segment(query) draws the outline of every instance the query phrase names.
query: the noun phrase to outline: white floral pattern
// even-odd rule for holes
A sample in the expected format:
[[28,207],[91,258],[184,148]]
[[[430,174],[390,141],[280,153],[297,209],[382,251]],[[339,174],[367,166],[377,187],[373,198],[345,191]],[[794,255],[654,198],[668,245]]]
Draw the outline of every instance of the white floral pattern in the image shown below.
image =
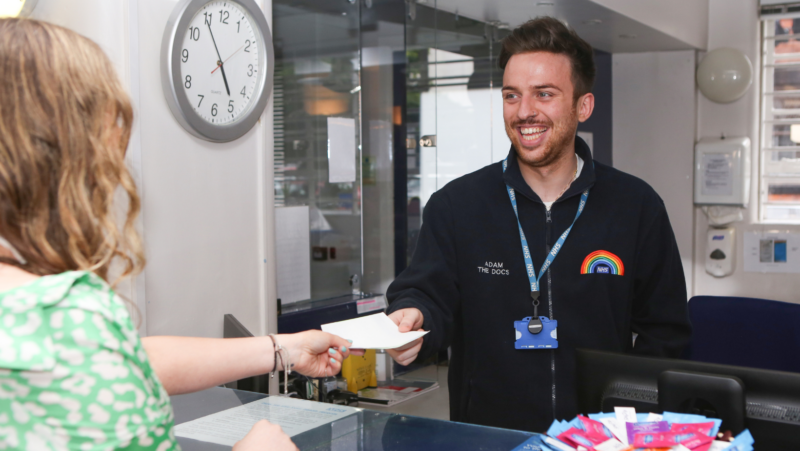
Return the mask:
[[102,279],[90,272],[74,271],[40,278],[31,283],[0,294],[0,449],[64,450],[127,449],[166,451],[179,449],[173,432],[173,414],[168,395],[153,370],[124,303]]

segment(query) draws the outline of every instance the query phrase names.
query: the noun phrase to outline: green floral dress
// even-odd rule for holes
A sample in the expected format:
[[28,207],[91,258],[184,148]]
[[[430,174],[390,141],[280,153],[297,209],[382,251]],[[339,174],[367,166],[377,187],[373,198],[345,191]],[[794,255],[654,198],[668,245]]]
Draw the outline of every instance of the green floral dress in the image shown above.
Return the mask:
[[89,272],[75,271],[40,278],[28,284],[0,293],[0,449],[71,450],[115,449],[168,450],[179,449],[174,436],[172,410],[168,395],[153,370],[124,303],[101,278]]

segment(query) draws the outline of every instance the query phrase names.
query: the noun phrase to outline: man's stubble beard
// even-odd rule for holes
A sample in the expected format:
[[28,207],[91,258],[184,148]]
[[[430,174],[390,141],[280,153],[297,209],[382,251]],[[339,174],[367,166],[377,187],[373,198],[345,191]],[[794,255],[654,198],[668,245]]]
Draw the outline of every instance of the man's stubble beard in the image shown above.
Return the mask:
[[[538,168],[547,167],[560,159],[564,154],[574,150],[567,147],[568,143],[573,139],[577,129],[578,120],[577,103],[572,109],[567,121],[561,123],[565,125],[556,126],[551,120],[544,121],[540,120],[531,120],[517,121],[510,126],[506,123],[506,131],[513,145],[517,151],[517,155],[520,161],[529,167]],[[517,127],[524,124],[532,126],[539,125],[543,125],[549,128],[551,135],[547,142],[543,146],[540,151],[529,152],[525,150],[521,143],[517,133]]]

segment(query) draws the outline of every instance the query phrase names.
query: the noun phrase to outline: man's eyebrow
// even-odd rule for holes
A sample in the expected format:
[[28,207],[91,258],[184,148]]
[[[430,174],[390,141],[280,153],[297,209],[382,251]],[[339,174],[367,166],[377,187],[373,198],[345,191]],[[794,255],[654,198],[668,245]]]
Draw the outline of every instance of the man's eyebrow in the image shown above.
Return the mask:
[[[562,92],[564,91],[555,85],[545,84],[543,85],[539,85],[533,86],[533,89],[538,90],[548,89],[552,89],[557,90]],[[511,86],[503,86],[501,90],[504,91],[508,90],[519,91],[519,89],[515,87]]]
[[540,85],[534,86],[534,89],[538,90],[547,89],[554,89],[559,91],[563,91],[560,88],[554,85],[550,85],[546,84],[544,85]]

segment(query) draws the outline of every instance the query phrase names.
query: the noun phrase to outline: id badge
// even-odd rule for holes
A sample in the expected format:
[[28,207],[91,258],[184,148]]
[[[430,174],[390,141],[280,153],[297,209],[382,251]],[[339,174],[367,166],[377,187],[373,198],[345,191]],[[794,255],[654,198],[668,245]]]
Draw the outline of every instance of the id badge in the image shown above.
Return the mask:
[[557,333],[557,320],[552,320],[541,315],[540,319],[543,327],[542,331],[537,334],[532,334],[528,329],[528,323],[532,317],[527,317],[520,321],[515,321],[514,325],[516,336],[515,349],[554,349],[558,348]]

